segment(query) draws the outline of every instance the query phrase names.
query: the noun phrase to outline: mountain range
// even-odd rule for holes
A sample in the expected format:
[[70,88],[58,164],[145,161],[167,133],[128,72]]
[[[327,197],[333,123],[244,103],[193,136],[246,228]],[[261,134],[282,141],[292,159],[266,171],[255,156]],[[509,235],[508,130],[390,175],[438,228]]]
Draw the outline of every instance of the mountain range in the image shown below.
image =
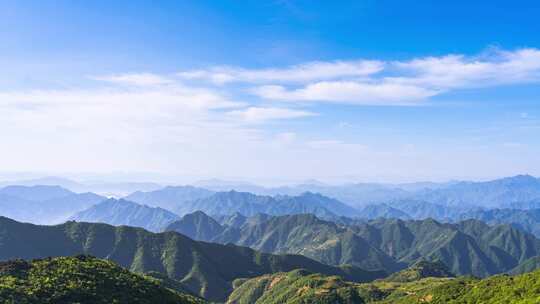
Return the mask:
[[[463,208],[444,206],[416,200],[400,200],[385,204],[369,205],[359,210],[358,217],[367,219],[388,218],[393,218],[406,220],[415,219],[423,219],[432,218],[442,222],[457,222],[469,219],[476,219],[492,225],[503,224],[507,224],[512,226],[525,232],[531,233],[540,238],[540,208],[534,209],[522,208],[524,209],[498,208],[493,209],[477,208]],[[533,200],[524,206],[535,207]],[[523,207],[523,202],[518,204]]]
[[88,208],[106,199],[105,197],[92,193],[75,193],[58,186],[7,186],[0,189],[0,215],[27,222],[47,224],[59,223],[64,221],[70,216],[77,212]]
[[507,208],[508,204],[523,203],[540,199],[540,179],[527,175],[518,175],[489,181],[476,182],[464,181],[454,181],[441,183],[425,182],[395,184],[373,183],[355,183],[339,185],[329,185],[321,183],[306,183],[290,186],[267,188],[247,183],[221,182],[217,181],[202,183],[198,185],[214,191],[226,191],[233,190],[247,192],[262,195],[299,195],[305,192],[312,192],[333,198],[357,208],[361,208],[367,205],[379,204],[399,200],[416,200],[446,206],[495,208]]
[[138,191],[126,196],[125,199],[131,201],[150,206],[162,208],[173,211],[182,207],[184,203],[208,197],[214,194],[214,192],[206,189],[190,186],[167,186],[167,187],[148,192]]
[[[183,233],[192,238],[221,243],[232,243],[271,253],[282,253],[301,254],[330,265],[350,264],[368,270],[381,269],[391,273],[422,260],[439,260],[447,265],[453,273],[460,275],[473,275],[482,277],[508,271],[530,258],[540,254],[540,241],[533,236],[507,225],[490,226],[477,220],[468,220],[453,224],[449,223],[440,223],[431,219],[406,221],[394,219],[382,219],[346,226],[319,219],[313,215],[259,216],[251,220],[244,219],[242,224],[234,226],[221,225],[202,212],[197,212],[169,225],[166,229]],[[237,219],[229,221],[221,219],[224,222],[238,222],[238,215],[232,215]]]
[[[212,215],[228,215],[238,212],[248,216],[260,213],[276,215],[307,213],[312,213],[322,218],[328,218],[336,216],[359,217],[370,219],[379,217],[409,219],[424,219],[430,217],[443,221],[453,221],[463,219],[462,214],[467,212],[490,209],[540,209],[540,181],[536,178],[525,174],[484,182],[415,183],[405,184],[375,184],[371,183],[348,184],[336,186],[313,182],[306,184],[273,188],[266,188],[251,184],[243,184],[208,182],[200,183],[212,189],[190,186],[173,186],[157,189],[158,184],[130,183],[134,188],[153,190],[148,192],[137,191],[125,197],[126,200],[154,207],[159,207],[181,215],[199,210]],[[58,178],[46,178],[24,182],[29,185],[7,186],[0,189],[0,214],[21,220],[39,223],[53,223],[58,222],[105,199],[105,197],[91,193],[78,193],[50,184],[56,182],[75,188],[79,183]],[[250,189],[251,193],[236,190],[216,193],[213,189],[227,189],[228,188]],[[39,185],[27,186],[41,181],[48,185]],[[15,210],[14,205],[20,205],[25,210]],[[73,200],[68,203],[62,201],[70,197]],[[34,217],[29,208],[40,215]]]
[[167,210],[157,207],[151,207],[135,203],[122,199],[108,199],[85,210],[79,212],[69,218],[71,220],[81,222],[90,222],[105,223],[117,226],[129,226],[140,227],[153,232],[160,232],[171,223],[179,219],[179,216]]
[[149,182],[129,182],[117,181],[113,182],[99,181],[89,181],[81,182],[61,177],[49,176],[40,178],[6,181],[0,182],[0,187],[12,185],[29,186],[59,186],[73,192],[80,193],[93,192],[105,196],[112,196],[116,197],[125,196],[136,191],[151,191],[163,188],[160,184]]
[[22,223],[0,216],[0,260],[29,259],[87,254],[100,258],[106,258],[129,270],[139,273],[158,272],[167,275],[168,278],[179,281],[188,291],[213,301],[224,301],[232,289],[234,280],[240,278],[249,278],[264,274],[303,268],[318,273],[341,276],[349,280],[360,282],[368,281],[385,276],[384,272],[377,271],[373,272],[350,266],[338,267],[326,265],[300,255],[277,255],[262,253],[245,247],[198,242],[176,232],[152,233],[140,228],[124,226],[117,227],[105,224],[69,222],[54,226],[44,226]]
[[263,196],[245,192],[230,191],[228,192],[218,192],[210,196],[193,201],[185,202],[173,211],[180,215],[183,215],[197,211],[202,211],[208,214],[215,215],[230,215],[236,213],[240,213],[247,216],[251,216],[261,213],[273,215],[300,214],[311,213],[323,218],[330,218],[342,215],[354,216],[357,212],[357,210],[334,199],[318,194],[307,192],[297,196],[280,195],[276,196]]

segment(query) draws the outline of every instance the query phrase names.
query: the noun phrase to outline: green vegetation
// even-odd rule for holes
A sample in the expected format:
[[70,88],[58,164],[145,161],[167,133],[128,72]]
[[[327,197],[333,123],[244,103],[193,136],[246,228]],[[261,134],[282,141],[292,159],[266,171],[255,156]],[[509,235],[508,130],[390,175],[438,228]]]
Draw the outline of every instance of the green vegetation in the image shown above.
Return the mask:
[[[372,246],[352,230],[339,226],[334,223],[322,220],[310,214],[301,214],[299,215],[292,215],[269,217],[261,221],[255,220],[239,228],[229,227],[211,239],[212,241],[225,244],[232,243],[242,246],[247,246],[260,251],[280,254],[284,253],[295,254],[300,254],[316,260],[322,263],[333,265],[353,265],[364,269],[375,270],[384,270],[388,273],[399,270],[404,267],[387,254]],[[172,229],[181,233],[187,233],[195,237],[190,231],[201,230],[200,226],[191,228],[186,225],[177,225],[173,223],[166,229]],[[209,216],[199,212],[199,216]]]
[[460,278],[452,280],[446,283],[421,293],[408,295],[399,301],[391,302],[398,304],[418,303],[419,299],[424,299],[433,304],[455,304],[476,303],[491,304],[514,303],[531,304],[540,302],[540,271],[537,271],[517,276],[499,275],[481,280],[470,278]]
[[255,303],[260,304],[283,303],[314,303],[321,304],[326,303],[330,304],[337,303],[362,303],[360,295],[356,289],[354,284],[343,281],[340,277],[334,276],[327,277],[316,274],[312,274],[303,270],[297,270],[287,273],[279,273],[260,277],[246,281],[231,294],[227,303],[244,304],[248,304]]
[[[440,261],[448,266],[449,270],[456,275],[471,275],[482,277],[507,272],[532,257],[540,255],[540,240],[531,235],[507,225],[490,226],[476,220],[469,220],[453,224],[441,223],[432,219],[414,220],[381,219],[346,226],[323,220],[309,214],[300,215],[270,216],[260,220],[244,220],[245,224],[238,227],[225,226],[216,228],[216,223],[210,220],[193,222],[183,221],[183,225],[170,225],[169,229],[188,234],[195,238],[199,237],[200,231],[204,231],[204,239],[224,244],[231,243],[248,247],[265,252],[278,253],[300,254],[329,265],[340,265],[347,264],[369,270],[384,270],[389,273],[398,271],[421,260]],[[205,223],[213,223],[213,227],[203,227]],[[199,211],[197,217],[207,216]]]
[[181,233],[191,238],[202,241],[206,241],[211,242],[213,238],[223,232],[225,228],[212,218],[200,211],[196,211],[196,212],[186,215],[180,219],[169,224],[169,225],[163,228],[168,231],[181,231]]
[[124,226],[116,227],[105,224],[69,222],[55,226],[43,226],[21,223],[0,216],[0,260],[10,260],[20,258],[27,260],[52,256],[70,256],[80,254],[86,254],[111,260],[123,267],[137,273],[158,272],[164,274],[169,278],[180,282],[186,290],[212,301],[224,301],[232,290],[233,280],[240,278],[249,278],[271,273],[304,268],[314,272],[342,276],[347,280],[366,282],[384,276],[383,272],[370,272],[354,267],[341,267],[329,266],[299,255],[280,255],[266,254],[244,247],[198,242],[176,232],[154,233],[138,228]]
[[153,279],[132,273],[118,266],[112,262],[85,256],[76,256],[35,260],[31,262],[16,260],[0,263],[0,302],[10,304],[35,304],[90,303],[132,303],[149,304],[153,303],[176,304],[205,303],[204,300],[166,288]]
[[343,303],[404,304],[430,303],[437,304],[466,304],[479,303],[486,304],[519,303],[540,303],[540,271],[517,276],[499,275],[481,280],[470,277],[450,278],[426,277],[414,281],[396,282],[386,279],[362,284],[347,282],[336,276],[325,276],[304,271],[294,271],[287,273],[279,273],[251,279],[244,282],[236,288],[229,298],[228,304],[289,304],[310,303],[314,304],[337,303]]
[[393,303],[413,293],[422,294],[427,290],[443,284],[452,279],[445,278],[425,278],[412,282],[389,282],[385,280],[380,280],[370,283],[361,284],[348,282],[337,276],[327,276],[311,273],[304,270],[298,270],[287,273],[279,273],[272,275],[268,275],[248,280],[236,288],[230,296],[227,303],[232,304],[290,304],[311,303],[315,304],[352,303],[356,304],[369,303]]
[[491,225],[509,224],[516,228],[526,232],[534,234],[536,237],[540,237],[540,209],[523,210],[507,209],[492,209],[488,210],[479,210],[463,213],[459,215],[458,219],[476,219]]
[[454,276],[443,263],[439,261],[433,262],[424,261],[420,261],[412,266],[399,272],[393,274],[386,278],[385,281],[392,282],[408,282],[417,281],[423,278],[432,277],[445,278]]

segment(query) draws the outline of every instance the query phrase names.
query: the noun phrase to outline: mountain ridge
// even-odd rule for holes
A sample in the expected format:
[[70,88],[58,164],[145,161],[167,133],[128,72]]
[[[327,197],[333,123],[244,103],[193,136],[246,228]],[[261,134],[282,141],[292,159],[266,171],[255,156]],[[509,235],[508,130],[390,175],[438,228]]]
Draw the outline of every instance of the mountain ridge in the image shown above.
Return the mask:
[[117,226],[122,225],[129,226],[140,227],[153,232],[160,232],[169,224],[181,218],[174,213],[158,207],[151,207],[139,204],[122,199],[108,199],[85,210],[79,212],[67,219],[72,221],[105,223]]
[[[232,243],[271,253],[288,253],[301,254],[330,265],[349,264],[370,270],[383,269],[388,272],[394,272],[423,259],[430,261],[439,260],[449,266],[451,272],[461,275],[470,274],[482,277],[508,271],[527,259],[540,254],[540,241],[530,234],[524,233],[507,225],[490,226],[475,220],[469,220],[457,223],[441,223],[432,219],[420,220],[379,219],[347,226],[320,219],[312,215],[288,215],[284,216],[269,216],[262,219],[243,224],[239,227],[223,226],[213,229],[216,233],[213,237],[205,236],[207,240],[223,244]],[[181,233],[188,233],[185,226],[165,228],[168,230],[176,230]],[[197,217],[210,217],[200,211]],[[190,235],[196,239],[198,235]]]
[[225,300],[232,289],[232,283],[235,279],[244,278],[280,271],[288,271],[299,268],[311,269],[316,272],[342,276],[354,281],[367,281],[384,276],[384,272],[370,272],[354,267],[337,267],[325,265],[305,257],[297,255],[275,255],[258,252],[249,248],[232,245],[223,245],[196,241],[176,232],[152,233],[140,228],[125,226],[117,227],[105,224],[70,222],[53,226],[43,226],[18,222],[4,217],[0,217],[0,260],[29,259],[87,254],[100,258],[106,258],[133,272],[142,273],[154,271],[166,274],[169,278],[180,281],[191,292],[214,301]]

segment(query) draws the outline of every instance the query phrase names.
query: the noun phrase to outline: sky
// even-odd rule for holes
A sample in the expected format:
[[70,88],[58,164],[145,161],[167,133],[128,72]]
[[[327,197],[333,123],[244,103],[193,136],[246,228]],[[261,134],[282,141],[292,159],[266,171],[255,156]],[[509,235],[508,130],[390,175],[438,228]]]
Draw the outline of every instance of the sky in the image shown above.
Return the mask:
[[371,181],[388,182],[464,179],[485,179],[518,174],[540,174],[540,1],[523,1],[225,1],[4,1],[0,1],[0,167],[2,172],[31,172],[44,175],[120,175],[141,178],[197,179],[204,178],[240,179],[263,183],[300,181],[311,178],[329,182]]

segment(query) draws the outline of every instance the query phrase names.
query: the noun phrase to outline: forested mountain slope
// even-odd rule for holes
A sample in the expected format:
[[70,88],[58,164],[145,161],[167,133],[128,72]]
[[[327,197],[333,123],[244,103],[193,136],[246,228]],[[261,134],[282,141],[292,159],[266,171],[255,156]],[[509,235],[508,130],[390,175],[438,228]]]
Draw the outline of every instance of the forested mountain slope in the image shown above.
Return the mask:
[[69,303],[123,303],[146,304],[160,303],[167,304],[202,304],[207,302],[187,294],[171,290],[160,284],[155,280],[145,276],[134,274],[118,266],[112,262],[85,256],[77,256],[75,257],[66,257],[52,258],[31,261],[15,260],[0,263],[0,302],[4,303],[21,304],[41,303],[46,304]]
[[[407,221],[392,219],[380,219],[348,226],[322,220],[312,215],[292,215],[272,217],[250,221],[246,219],[241,226],[219,226],[201,211],[194,216],[199,217],[197,227],[192,227],[186,222],[181,225],[172,224],[166,229],[186,233],[194,238],[200,237],[195,231],[205,231],[205,239],[213,242],[238,244],[266,252],[301,254],[330,265],[349,264],[370,270],[383,269],[389,273],[413,264],[423,259],[431,261],[439,260],[448,266],[453,273],[460,275],[473,275],[482,277],[508,271],[528,259],[540,254],[540,241],[533,236],[507,225],[490,226],[475,220],[468,220],[454,224],[440,223],[432,219]],[[212,227],[205,227],[200,223],[212,223]],[[210,231],[214,233],[212,237]]]
[[278,255],[266,254],[244,247],[198,242],[176,232],[152,233],[143,229],[124,226],[118,227],[105,224],[70,222],[54,226],[42,226],[22,223],[0,216],[0,260],[27,259],[85,254],[111,260],[132,271],[140,273],[157,272],[166,274],[169,278],[180,281],[190,291],[211,300],[218,301],[226,299],[232,288],[232,283],[235,279],[252,277],[268,273],[304,268],[315,272],[342,276],[350,280],[359,281],[368,281],[384,275],[380,272],[369,272],[353,267],[340,267],[328,266],[299,255]]

